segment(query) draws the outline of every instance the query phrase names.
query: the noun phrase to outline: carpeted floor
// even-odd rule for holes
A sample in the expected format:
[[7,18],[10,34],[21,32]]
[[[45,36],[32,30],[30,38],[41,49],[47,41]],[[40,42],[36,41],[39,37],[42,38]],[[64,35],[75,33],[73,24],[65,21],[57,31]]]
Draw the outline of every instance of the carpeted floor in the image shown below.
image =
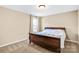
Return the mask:
[[[54,53],[50,51],[39,46],[34,44],[29,44],[25,41],[23,41],[10,45],[2,47],[0,47],[0,53]],[[79,45],[75,44],[76,43],[67,42],[65,43],[65,47],[66,48],[62,49],[62,53],[78,53],[79,51]]]

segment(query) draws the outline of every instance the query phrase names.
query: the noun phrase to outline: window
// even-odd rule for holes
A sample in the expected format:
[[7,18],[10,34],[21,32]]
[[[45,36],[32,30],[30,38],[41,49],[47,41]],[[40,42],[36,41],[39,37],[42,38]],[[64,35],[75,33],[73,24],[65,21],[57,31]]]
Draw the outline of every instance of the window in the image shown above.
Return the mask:
[[38,18],[37,17],[33,17],[32,20],[32,31],[34,32],[38,32]]
[[41,18],[39,17],[31,16],[30,19],[30,27],[29,31],[34,33],[37,32],[41,31]]

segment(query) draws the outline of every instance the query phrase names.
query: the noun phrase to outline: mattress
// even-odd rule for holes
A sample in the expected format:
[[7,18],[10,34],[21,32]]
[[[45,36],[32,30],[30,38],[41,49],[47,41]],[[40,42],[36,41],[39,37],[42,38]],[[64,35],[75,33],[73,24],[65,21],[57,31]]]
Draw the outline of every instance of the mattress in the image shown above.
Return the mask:
[[61,43],[60,46],[62,48],[64,48],[64,44],[66,36],[65,31],[64,30],[56,29],[48,29],[44,30],[41,32],[34,33],[36,34],[46,36],[53,37],[60,38]]

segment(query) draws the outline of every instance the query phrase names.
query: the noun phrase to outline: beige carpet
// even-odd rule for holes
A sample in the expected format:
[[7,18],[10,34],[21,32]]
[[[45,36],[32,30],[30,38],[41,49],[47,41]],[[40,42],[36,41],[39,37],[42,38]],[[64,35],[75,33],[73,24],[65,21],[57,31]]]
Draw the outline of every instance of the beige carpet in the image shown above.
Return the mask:
[[[2,47],[0,47],[0,52],[3,53],[54,53],[41,47],[37,45],[33,44],[28,44],[28,42],[26,41],[22,41],[14,44]],[[76,43],[66,42],[65,44],[65,48],[61,50],[63,54],[64,53],[78,53],[79,51],[79,45],[75,44]]]
[[25,41],[21,41],[23,42],[19,42],[15,44],[10,45],[3,47],[0,48],[0,52],[3,53],[46,53],[47,51],[47,53],[51,51],[49,51],[47,50],[38,46],[34,44],[29,44]]

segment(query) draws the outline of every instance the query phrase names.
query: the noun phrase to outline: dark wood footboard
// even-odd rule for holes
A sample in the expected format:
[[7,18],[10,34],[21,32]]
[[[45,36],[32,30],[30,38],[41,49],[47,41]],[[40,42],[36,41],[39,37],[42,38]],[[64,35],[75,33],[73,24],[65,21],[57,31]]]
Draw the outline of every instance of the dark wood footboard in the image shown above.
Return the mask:
[[30,39],[29,43],[33,42],[34,43],[40,46],[49,50],[53,52],[60,52],[60,38],[52,37],[40,35],[31,33],[29,33],[29,41]]

